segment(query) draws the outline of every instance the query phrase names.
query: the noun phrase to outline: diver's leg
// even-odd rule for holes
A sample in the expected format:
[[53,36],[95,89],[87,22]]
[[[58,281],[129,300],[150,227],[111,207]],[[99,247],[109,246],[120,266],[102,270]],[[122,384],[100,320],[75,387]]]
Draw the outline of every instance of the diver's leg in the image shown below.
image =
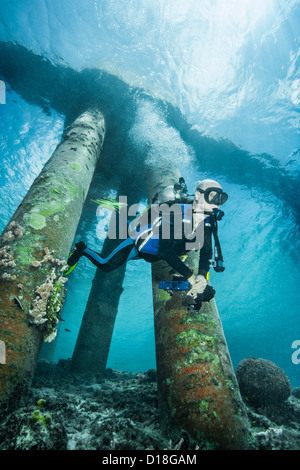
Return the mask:
[[82,255],[86,257],[96,266],[102,270],[106,272],[112,271],[131,259],[135,258],[138,253],[136,249],[134,244],[134,240],[128,238],[122,242],[112,251],[110,255],[104,258],[98,253],[88,248],[84,249]]
[[[105,258],[103,258],[100,254],[88,248],[82,241],[75,245],[75,250],[71,254],[69,258],[68,263],[70,267],[74,266],[75,267],[77,263],[81,256],[85,256],[87,258],[96,266],[102,270],[106,272],[112,271],[131,259],[136,258],[138,252],[135,246],[134,239],[128,238],[122,242],[114,249],[110,255]],[[71,267],[70,269],[66,274],[71,273]]]

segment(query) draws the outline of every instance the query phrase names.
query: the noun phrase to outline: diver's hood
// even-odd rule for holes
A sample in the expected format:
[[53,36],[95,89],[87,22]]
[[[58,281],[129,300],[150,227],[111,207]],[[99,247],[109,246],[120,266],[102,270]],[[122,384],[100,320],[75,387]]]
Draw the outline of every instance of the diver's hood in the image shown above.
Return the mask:
[[196,192],[198,191],[201,195],[197,203],[199,204],[203,204],[204,212],[207,213],[212,213],[214,209],[219,209],[220,205],[224,204],[228,198],[228,194],[224,192],[220,184],[213,180],[207,179],[197,183]]

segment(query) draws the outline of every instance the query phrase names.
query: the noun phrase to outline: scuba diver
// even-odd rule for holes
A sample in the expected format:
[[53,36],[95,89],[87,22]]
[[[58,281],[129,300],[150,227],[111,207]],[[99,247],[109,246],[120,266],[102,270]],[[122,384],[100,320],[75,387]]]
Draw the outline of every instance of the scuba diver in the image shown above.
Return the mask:
[[[215,271],[220,272],[224,271],[223,260],[220,244],[218,237],[217,221],[222,219],[224,212],[220,210],[220,206],[224,204],[229,197],[218,182],[208,179],[198,182],[194,195],[189,195],[183,177],[173,186],[169,186],[154,196],[151,204],[135,221],[135,230],[124,240],[105,258],[98,253],[88,248],[83,241],[77,243],[69,255],[68,264],[70,268],[64,275],[68,275],[75,267],[82,256],[86,257],[96,266],[106,272],[112,271],[132,259],[143,259],[151,263],[160,260],[166,261],[171,268],[178,273],[175,279],[188,281],[188,290],[187,294],[193,298],[195,308],[199,309],[202,302],[211,300],[216,292],[208,282],[210,268],[214,267]],[[185,264],[183,259],[190,249],[201,250],[197,275]],[[175,204],[182,212],[180,232],[181,236],[178,236],[178,226],[175,222],[176,215],[169,210],[167,219],[163,207],[174,207]],[[168,236],[163,236],[164,225],[168,225],[169,231]],[[212,257],[213,253],[212,236],[214,240],[214,261]]]

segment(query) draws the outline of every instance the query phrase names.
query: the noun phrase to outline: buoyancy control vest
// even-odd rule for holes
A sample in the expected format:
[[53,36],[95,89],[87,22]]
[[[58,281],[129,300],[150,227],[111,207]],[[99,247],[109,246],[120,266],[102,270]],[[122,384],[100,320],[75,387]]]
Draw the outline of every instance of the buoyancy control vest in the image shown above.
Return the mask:
[[[170,233],[174,228],[174,217],[179,216],[181,219],[181,224],[192,224],[192,205],[175,202],[176,208],[174,205],[174,201],[168,201],[159,205],[155,204],[151,205],[146,213],[142,214],[141,219],[141,223],[136,238],[136,246],[139,251],[146,254],[159,255],[159,245],[161,233],[164,233],[164,229],[163,224],[166,224],[166,233]],[[180,233],[184,233],[182,229]],[[175,210],[176,214],[173,215]]]
[[[181,177],[178,183],[175,183],[173,190],[174,196],[171,200],[163,201],[158,192],[154,197],[151,206],[147,208],[147,215],[140,227],[139,232],[136,238],[136,248],[142,253],[153,255],[159,255],[159,250],[160,230],[163,222],[173,225],[170,215],[170,210],[167,211],[168,217],[161,210],[164,204],[169,208],[176,203],[176,209],[181,208],[182,223],[193,224],[193,212],[192,207],[193,199],[190,199],[187,189],[184,179]],[[210,226],[214,240],[214,259],[210,260],[212,266],[216,272],[222,272],[225,270],[223,257],[220,243],[218,235],[218,221],[224,217],[224,211],[213,209],[212,213],[207,216],[205,220],[205,225]],[[153,204],[156,209],[156,217],[152,218],[151,210],[153,210]]]

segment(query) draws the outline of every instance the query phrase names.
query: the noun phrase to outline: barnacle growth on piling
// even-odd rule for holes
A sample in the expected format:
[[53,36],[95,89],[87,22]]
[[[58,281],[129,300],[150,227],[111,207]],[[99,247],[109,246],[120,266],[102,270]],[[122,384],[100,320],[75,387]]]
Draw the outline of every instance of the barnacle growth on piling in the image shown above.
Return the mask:
[[65,291],[64,285],[68,278],[63,277],[63,273],[67,268],[65,261],[53,257],[52,252],[51,253],[47,246],[44,250],[45,254],[42,260],[34,260],[31,265],[35,268],[40,268],[45,263],[50,262],[53,266],[50,274],[46,278],[45,282],[35,289],[35,297],[31,307],[29,310],[29,322],[36,325],[43,325],[43,331],[44,341],[49,342],[55,339],[57,332],[55,327],[58,322],[58,317],[64,301]]
[[[44,341],[50,342],[56,337],[57,331],[55,327],[58,322],[58,317],[64,301],[65,289],[64,284],[68,279],[63,276],[63,272],[68,268],[65,261],[54,257],[52,252],[47,246],[44,249],[44,255],[42,259],[34,259],[31,264],[32,268],[39,269],[45,267],[49,274],[49,268],[45,265],[50,263],[52,267],[50,274],[47,275],[45,281],[34,290],[35,297],[28,312],[29,322],[37,327],[42,328]],[[17,260],[13,257],[10,242],[17,238],[21,238],[26,231],[13,221],[8,226],[3,238],[4,244],[0,250],[0,269],[2,266],[2,272],[0,279],[4,281],[18,281],[18,277],[15,270]],[[23,289],[23,285],[18,282],[17,287],[19,291]],[[20,302],[20,296],[14,296]]]
[[[9,271],[13,270],[16,266],[16,261],[13,257],[10,252],[11,248],[9,244],[5,244],[0,250],[0,268],[5,268],[5,271],[3,271],[0,277],[0,279],[9,281],[13,281],[16,280],[16,276],[10,272]],[[9,231],[4,235],[7,235],[7,233],[13,233]]]

